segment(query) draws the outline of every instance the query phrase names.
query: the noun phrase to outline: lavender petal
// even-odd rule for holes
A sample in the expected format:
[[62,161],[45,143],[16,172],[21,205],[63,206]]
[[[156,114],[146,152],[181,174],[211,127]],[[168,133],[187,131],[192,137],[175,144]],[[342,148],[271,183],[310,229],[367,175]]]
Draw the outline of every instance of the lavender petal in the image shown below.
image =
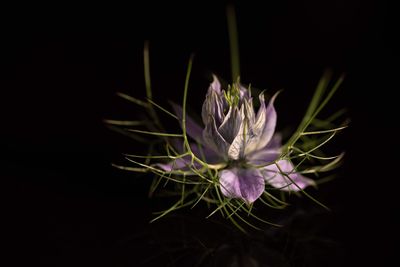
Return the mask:
[[212,89],[209,89],[202,107],[202,118],[205,125],[209,124],[209,120],[210,116],[215,118],[215,120],[218,127],[222,122],[224,118],[223,105],[224,105],[223,100],[221,95],[218,95],[218,93]]
[[218,129],[219,132],[224,138],[228,143],[232,143],[237,134],[238,134],[242,120],[238,110],[237,107],[233,107],[231,106],[227,114],[224,119],[224,120]]
[[[259,141],[257,146],[259,149],[265,147],[270,141],[275,131],[276,123],[277,119],[277,115],[276,111],[274,107],[274,102],[279,92],[277,92],[270,100],[268,105],[265,111],[265,124],[260,136]],[[262,116],[261,113],[260,116]]]
[[264,191],[265,187],[264,179],[259,170],[255,169],[247,169],[233,168],[224,170],[219,173],[220,180],[220,186],[222,194],[227,197],[232,198],[238,198],[243,200],[247,203],[250,204],[260,197]]
[[190,170],[190,167],[200,168],[201,166],[197,163],[195,162],[193,166],[191,163],[191,157],[189,156],[184,156],[186,157],[178,158],[176,159],[167,163],[158,163],[154,165],[167,172],[169,172],[179,170],[185,171]]
[[219,95],[221,94],[221,85],[216,75],[213,74],[212,77],[213,75],[213,81],[210,86],[210,89],[214,91]]
[[218,132],[216,124],[214,118],[210,116],[210,120],[203,131],[203,139],[206,146],[217,153],[218,154],[225,158],[228,150],[229,145],[220,133]]
[[261,150],[257,150],[247,155],[246,158],[250,164],[257,165],[265,165],[270,163],[274,161],[280,156],[281,152],[281,135],[277,132],[272,138],[270,142],[262,149]]
[[299,191],[305,188],[310,185],[315,185],[315,182],[312,180],[303,176],[295,171],[292,163],[288,160],[281,160],[274,164],[265,167],[260,171],[266,180],[267,183],[276,188],[278,188],[284,191]]
[[[203,130],[191,117],[186,114],[186,131],[189,136],[199,143],[203,143],[203,141],[202,134]],[[182,107],[174,103],[171,103],[171,104],[173,108],[174,112],[178,118],[181,125],[182,127],[182,117],[183,113]]]

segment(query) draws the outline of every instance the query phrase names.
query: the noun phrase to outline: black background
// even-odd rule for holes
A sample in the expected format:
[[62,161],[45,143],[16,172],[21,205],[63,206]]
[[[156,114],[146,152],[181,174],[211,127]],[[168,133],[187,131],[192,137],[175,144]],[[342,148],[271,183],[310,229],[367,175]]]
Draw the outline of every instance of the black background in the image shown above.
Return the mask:
[[[195,58],[189,96],[190,110],[200,110],[211,71],[229,80],[230,76],[229,48],[224,3],[166,4],[150,3],[146,5],[118,6],[98,5],[88,6],[48,5],[5,8],[2,23],[2,49],[0,54],[1,174],[5,208],[3,220],[9,223],[5,230],[8,234],[7,247],[11,248],[11,259],[16,266],[25,263],[54,266],[100,265],[113,266],[172,266],[177,254],[165,252],[177,223],[168,219],[148,226],[152,211],[159,207],[159,200],[146,198],[150,177],[127,173],[111,168],[110,162],[124,162],[121,153],[140,153],[145,147],[107,129],[101,121],[106,118],[136,118],[140,109],[115,96],[120,91],[139,97],[144,96],[143,65],[142,52],[144,40],[150,40],[152,81],[155,99],[165,105],[167,99],[180,101],[188,58],[193,51]],[[306,199],[302,212],[315,214],[302,217],[298,231],[308,233],[313,229],[320,229],[316,235],[334,244],[312,247],[308,249],[292,247],[293,258],[286,254],[283,261],[290,266],[347,266],[370,263],[385,265],[393,256],[398,224],[396,201],[398,126],[390,61],[392,53],[386,39],[386,7],[383,1],[315,1],[311,0],[260,4],[236,3],[241,56],[241,76],[244,83],[272,90],[285,89],[277,104],[279,127],[297,124],[319,78],[326,68],[331,68],[337,78],[342,72],[346,74],[345,82],[329,107],[333,110],[346,106],[352,124],[337,141],[338,148],[346,151],[346,162],[339,172],[339,178],[312,193],[333,208],[331,213],[322,212]],[[188,215],[187,236],[200,236],[209,246],[219,234],[224,241],[230,235],[192,211],[185,211],[180,216]],[[234,256],[215,254],[214,260],[228,262]],[[260,266],[276,266],[264,256]],[[234,243],[243,238],[240,234],[234,234]],[[200,256],[191,250],[192,260]],[[185,260],[175,262],[176,266],[184,265]],[[264,240],[261,244],[266,247],[271,244]],[[251,266],[248,260],[243,266]]]

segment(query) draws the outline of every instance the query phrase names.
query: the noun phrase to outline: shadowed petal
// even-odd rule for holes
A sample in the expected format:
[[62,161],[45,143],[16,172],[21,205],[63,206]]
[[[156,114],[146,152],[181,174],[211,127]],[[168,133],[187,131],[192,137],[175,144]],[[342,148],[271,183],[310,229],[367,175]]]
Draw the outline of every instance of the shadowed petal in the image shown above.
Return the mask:
[[257,165],[265,165],[274,161],[280,156],[281,152],[281,135],[277,132],[272,138],[265,148],[258,150],[255,151],[246,156],[246,158],[250,164]]
[[197,144],[192,143],[191,145],[190,143],[191,150],[195,156],[209,164],[217,164],[222,163],[224,162],[224,158],[206,146],[202,146]]
[[263,150],[257,151],[247,156],[246,158],[249,164],[261,166],[264,166],[274,161],[280,156],[281,152],[280,150],[265,149]]
[[[214,151],[207,147],[197,143],[189,143],[191,150],[195,156],[209,164],[219,164],[224,162],[224,159]],[[167,163],[158,163],[154,165],[158,167],[165,171],[180,170],[190,170],[189,166],[191,165],[191,156],[188,155],[181,158],[176,159],[175,162],[171,161]],[[187,152],[181,139],[174,139],[169,140],[178,153],[182,154]],[[202,166],[197,161],[193,161],[193,166],[199,170]]]
[[259,170],[255,169],[245,169],[233,168],[224,170],[219,173],[219,178],[221,191],[224,196],[231,198],[238,198],[243,200],[247,203],[250,204],[260,197],[263,192],[265,188],[265,184],[264,179]]
[[[198,142],[201,143],[203,142],[202,134],[203,130],[191,117],[186,114],[186,131],[189,136]],[[174,103],[171,103],[172,106],[175,114],[178,118],[181,125],[182,127],[182,107]]]
[[[262,169],[261,172],[265,179],[267,183],[276,188],[278,188],[284,191],[299,191],[310,185],[315,185],[314,181],[301,175],[301,174],[295,172],[293,164],[287,160],[281,160],[274,164],[270,165]],[[279,168],[275,165],[278,164]]]
[[169,172],[179,170],[185,171],[190,170],[190,166],[198,169],[201,168],[201,165],[197,164],[199,163],[194,162],[194,165],[191,165],[191,157],[189,156],[184,156],[186,157],[179,158],[175,160],[171,161],[167,163],[158,163],[154,165],[165,171]]
[[223,122],[219,128],[218,129],[219,132],[224,138],[228,143],[232,143],[237,134],[238,134],[242,120],[238,110],[237,107],[233,107],[231,106]]
[[280,150],[282,146],[282,135],[279,133],[275,133],[268,144],[265,147],[265,149],[276,150]]
[[214,151],[218,154],[225,158],[229,145],[219,132],[217,131],[217,127],[214,118],[210,116],[210,121],[206,126],[206,127],[203,131],[203,137],[205,145],[209,148]]

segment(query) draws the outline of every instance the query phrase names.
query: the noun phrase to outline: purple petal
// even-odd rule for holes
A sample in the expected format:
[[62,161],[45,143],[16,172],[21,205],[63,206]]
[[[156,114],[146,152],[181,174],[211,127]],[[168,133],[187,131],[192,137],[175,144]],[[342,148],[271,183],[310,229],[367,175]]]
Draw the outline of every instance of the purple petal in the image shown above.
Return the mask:
[[[158,163],[154,165],[165,171],[170,172],[176,170],[181,170],[185,171],[186,170],[190,170],[191,162],[191,157],[189,156],[184,156],[186,157],[179,158],[175,160],[171,161],[167,163]],[[197,164],[196,166],[196,163],[193,167],[199,168],[201,166]]]
[[244,118],[240,126],[238,133],[229,147],[228,152],[228,158],[231,159],[236,160],[244,158],[244,153],[246,145],[246,143],[251,137],[251,132],[249,133],[250,128],[249,126],[249,122],[247,118]]
[[219,126],[222,122],[224,118],[224,111],[223,113],[224,105],[224,98],[221,91],[221,85],[216,75],[213,75],[213,81],[210,85],[207,92],[206,98],[203,104],[202,111],[202,117],[204,124],[207,124],[210,116],[214,117],[216,121],[217,126]]
[[264,191],[265,185],[264,179],[259,170],[255,169],[245,169],[233,168],[224,170],[219,173],[219,178],[221,191],[224,196],[231,198],[238,198],[243,200],[247,203],[250,204],[260,197]]
[[239,85],[239,90],[240,96],[240,100],[246,99],[246,100],[251,98],[250,92],[247,88],[240,84]]
[[252,99],[248,99],[243,101],[240,111],[241,112],[242,122],[241,126],[229,149],[228,154],[229,158],[236,160],[245,156],[257,149],[257,145],[259,141],[258,141],[261,135],[256,133],[253,128],[255,124],[255,116],[253,107],[252,103]]
[[[209,164],[218,164],[224,162],[224,158],[223,158],[215,152],[206,146],[203,145],[198,143],[189,143],[191,150],[195,156]],[[178,153],[181,154],[186,153],[187,151],[182,140],[182,139],[175,138],[171,138],[170,140],[171,144]],[[188,159],[190,163],[190,158],[188,158]]]
[[[273,104],[279,92],[277,92],[270,100],[268,105],[266,109],[265,108],[265,113],[263,116],[264,111],[261,110],[263,105],[262,103],[261,105],[259,113],[258,115],[257,113],[257,117],[261,118],[261,117],[265,116],[265,124],[261,133],[257,147],[262,148],[266,146],[270,141],[275,131],[276,123],[277,119],[277,115]],[[263,98],[264,97],[260,95],[260,102]]]
[[217,128],[214,117],[210,117],[210,121],[207,125],[206,123],[206,127],[203,131],[203,137],[205,145],[212,150],[223,157],[225,157],[228,149],[229,145],[219,132],[218,133]]
[[186,149],[183,141],[182,138],[170,138],[169,141],[172,146],[179,154],[183,154],[186,153]]
[[250,164],[259,165],[267,164],[274,161],[280,156],[281,152],[281,139],[282,139],[280,134],[275,134],[272,138],[271,140],[266,147],[260,150],[257,150],[250,154],[246,156],[246,158]]
[[259,96],[260,101],[260,105],[261,105],[257,114],[257,116],[254,115],[254,111],[252,112],[253,116],[250,120],[254,122],[252,123],[251,124],[251,132],[253,133],[252,138],[248,140],[245,150],[245,154],[248,155],[254,151],[259,149],[263,147],[261,145],[260,147],[261,138],[264,138],[263,133],[264,129],[266,125],[267,116],[267,110],[265,106],[264,94],[262,92]]
[[248,151],[248,147],[257,147],[253,144],[257,144],[257,137],[253,130],[253,126],[255,121],[255,116],[253,107],[252,103],[252,99],[248,99],[243,101],[240,109],[240,113],[242,120],[242,122],[236,136],[232,142],[229,148],[228,153],[228,157],[235,160],[243,158],[247,155]]
[[223,106],[224,104],[223,100],[223,96],[218,95],[218,93],[214,90],[213,89],[209,89],[202,107],[202,118],[205,125],[209,123],[209,120],[210,116],[215,118],[215,120],[218,127],[222,122],[224,118]]
[[192,143],[191,145],[190,143],[191,150],[195,156],[202,160],[205,160],[206,163],[211,164],[216,164],[224,162],[224,158],[219,155],[215,152],[209,148],[205,146],[201,146],[197,144]]
[[213,81],[210,86],[210,89],[214,91],[219,95],[221,94],[221,85],[216,75],[213,74],[212,77],[213,75]]
[[[191,117],[186,114],[186,131],[189,136],[198,142],[201,143],[203,142],[202,138],[202,134],[203,130]],[[179,120],[179,122],[182,126],[182,117],[183,113],[182,107],[174,103],[171,103],[175,113]]]
[[245,99],[241,105],[241,113],[242,119],[247,118],[252,126],[255,122],[255,115],[253,105],[253,99],[251,98],[247,99]]
[[241,106],[242,124],[240,129],[229,149],[228,154],[229,158],[236,160],[243,157],[251,154],[255,151],[261,150],[264,147],[269,143],[274,133],[275,129],[277,116],[273,104],[277,94],[274,95],[270,101],[268,107],[265,107],[264,98],[263,94],[260,94],[261,107],[256,117],[254,114],[253,106],[248,103],[252,100],[244,101],[242,107]]
[[238,110],[237,107],[233,107],[231,106],[223,122],[219,128],[218,129],[219,132],[224,138],[228,143],[232,143],[237,134],[238,134],[242,120]]
[[[301,175],[301,174],[295,172],[293,164],[288,160],[281,160],[274,164],[270,165],[262,169],[261,172],[265,179],[267,183],[276,188],[278,188],[284,191],[299,191],[310,185],[315,185],[314,181]],[[277,164],[279,167],[278,169]]]
[[254,152],[246,157],[248,163],[255,165],[266,165],[274,161],[280,156],[281,152],[280,150],[265,149]]
[[265,149],[276,150],[280,150],[282,146],[282,135],[279,133],[275,133],[268,144],[265,147]]

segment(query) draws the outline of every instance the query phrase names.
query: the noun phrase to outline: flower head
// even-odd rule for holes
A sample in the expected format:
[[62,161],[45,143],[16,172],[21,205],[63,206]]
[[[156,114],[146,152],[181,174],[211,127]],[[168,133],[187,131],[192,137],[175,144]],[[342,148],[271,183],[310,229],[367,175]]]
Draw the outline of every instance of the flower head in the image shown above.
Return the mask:
[[[186,116],[186,133],[200,145],[192,144],[191,149],[194,154],[209,164],[221,164],[226,167],[218,171],[220,190],[225,197],[241,199],[250,205],[263,194],[266,184],[284,191],[298,191],[310,185],[315,184],[313,180],[307,178],[296,172],[295,167],[289,159],[280,159],[281,151],[281,136],[275,132],[277,117],[274,102],[278,93],[273,96],[266,105],[263,92],[258,97],[260,106],[257,112],[255,111],[250,90],[237,82],[224,91],[218,79],[214,74],[213,81],[209,86],[202,110],[202,117],[204,128],[200,127],[191,117]],[[176,162],[157,165],[165,171],[170,171],[174,169],[187,169],[190,159],[185,157]],[[173,105],[178,118],[182,116],[182,110],[179,106]]]

